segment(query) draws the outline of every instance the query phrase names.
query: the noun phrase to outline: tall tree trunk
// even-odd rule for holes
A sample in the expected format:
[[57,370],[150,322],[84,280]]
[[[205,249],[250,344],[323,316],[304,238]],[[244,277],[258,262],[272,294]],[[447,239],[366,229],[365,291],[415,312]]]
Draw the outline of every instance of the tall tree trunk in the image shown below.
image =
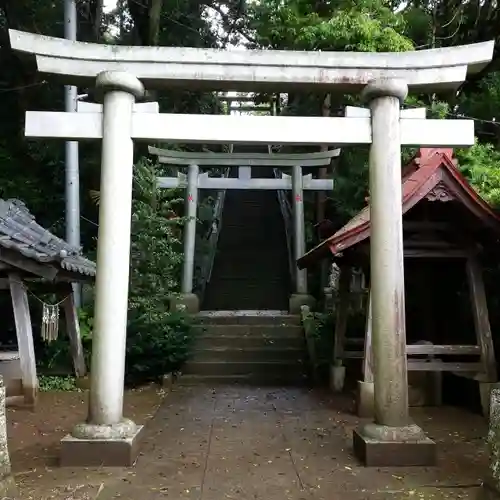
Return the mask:
[[157,46],[159,42],[160,25],[161,19],[161,15],[163,4],[163,0],[150,0],[149,15],[149,41],[148,45]]

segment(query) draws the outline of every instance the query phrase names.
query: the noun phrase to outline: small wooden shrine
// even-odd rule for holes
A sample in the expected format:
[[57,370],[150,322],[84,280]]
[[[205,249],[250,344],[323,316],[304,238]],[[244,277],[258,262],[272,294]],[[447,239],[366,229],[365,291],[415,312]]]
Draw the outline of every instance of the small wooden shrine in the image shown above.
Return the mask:
[[[403,169],[402,184],[402,200],[405,270],[408,376],[409,384],[422,383],[422,375],[430,374],[427,384],[432,393],[427,404],[439,404],[441,396],[441,374],[447,372],[475,380],[479,383],[483,413],[488,414],[490,385],[497,382],[497,370],[480,260],[496,249],[500,235],[500,218],[474,190],[457,168],[452,149],[421,148],[411,162]],[[346,359],[359,358],[363,360],[363,374],[359,386],[358,412],[364,416],[371,416],[373,411],[373,375],[371,361],[371,300],[366,301],[366,330],[364,339],[346,337],[352,268],[362,268],[369,277],[370,227],[370,213],[368,205],[340,229],[298,260],[298,268],[306,268],[327,257],[333,257],[341,269],[338,294],[332,374],[338,390],[343,383],[344,363]],[[466,285],[469,307],[463,307],[456,298],[462,293],[462,284]],[[443,304],[446,300],[453,304],[446,313]]]
[[3,377],[7,392],[7,404],[22,404],[35,406],[38,383],[31,318],[28,300],[28,293],[35,297],[41,293],[51,293],[58,297],[54,303],[48,304],[41,300],[43,308],[42,326],[41,331],[46,340],[53,340],[57,335],[59,316],[59,305],[63,306],[66,322],[66,328],[69,338],[74,367],[77,377],[84,377],[86,372],[79,327],[79,322],[71,283],[93,280],[96,273],[96,264],[82,256],[80,249],[73,247],[38,224],[23,202],[16,200],[0,200],[0,289],[10,291],[12,302],[17,341],[17,348],[1,346],[0,351],[0,373]]

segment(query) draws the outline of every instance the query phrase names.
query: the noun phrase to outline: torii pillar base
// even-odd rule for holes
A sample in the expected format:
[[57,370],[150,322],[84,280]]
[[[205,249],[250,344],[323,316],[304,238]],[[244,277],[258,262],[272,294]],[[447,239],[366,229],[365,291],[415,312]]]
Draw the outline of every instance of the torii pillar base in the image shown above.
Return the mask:
[[290,314],[295,315],[300,314],[302,306],[307,306],[312,309],[315,305],[316,302],[313,296],[306,294],[297,293],[291,295],[289,299],[289,310]]
[[[139,451],[143,426],[134,425],[132,430],[123,435],[121,425],[119,424],[115,426],[95,426],[95,435],[74,436],[70,434],[64,437],[61,441],[60,467],[128,467],[134,465],[139,455]],[[91,425],[81,424],[82,426],[91,427]]]
[[436,466],[436,443],[425,435],[423,431],[416,425],[395,428],[371,423],[353,431],[353,446],[356,457],[367,467],[428,466]]
[[200,303],[199,299],[197,295],[193,293],[183,293],[178,296],[170,298],[170,310],[175,311],[181,309],[190,314],[197,314],[200,309]]

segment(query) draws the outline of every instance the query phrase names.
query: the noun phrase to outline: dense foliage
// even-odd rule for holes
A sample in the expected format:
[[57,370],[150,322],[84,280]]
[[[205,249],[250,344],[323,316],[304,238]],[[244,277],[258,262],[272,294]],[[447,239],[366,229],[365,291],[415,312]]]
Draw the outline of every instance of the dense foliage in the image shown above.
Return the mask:
[[129,380],[141,380],[150,379],[178,369],[187,356],[191,338],[189,321],[187,315],[181,312],[169,312],[169,297],[178,290],[178,280],[182,258],[182,244],[180,240],[183,219],[176,214],[182,204],[175,190],[162,190],[156,187],[156,168],[144,159],[136,165],[134,173],[134,192],[132,226],[131,270],[129,300],[126,370]]
[[[114,10],[105,13],[102,0],[78,0],[78,33],[81,40],[103,43],[209,47],[226,47],[237,44],[246,48],[363,51],[400,51],[448,46],[497,39],[500,26],[500,11],[494,1],[474,2],[467,0],[342,0],[335,2],[328,0],[207,0],[203,2],[188,0],[118,0]],[[57,141],[27,141],[23,136],[24,112],[28,109],[63,109],[63,89],[61,85],[46,81],[9,48],[7,28],[19,29],[56,36],[63,36],[63,2],[26,0],[22,2],[3,2],[0,8],[0,54],[2,66],[0,85],[0,197],[22,197],[41,223],[60,235],[64,235],[64,145]],[[182,314],[168,313],[168,297],[177,291],[181,258],[180,233],[183,220],[183,207],[175,191],[158,191],[153,184],[155,166],[139,160],[135,170],[134,202],[127,368],[128,377],[147,379],[177,367],[187,355],[191,335],[188,321]],[[497,46],[492,63],[478,74],[470,76],[456,95],[414,95],[408,101],[408,106],[427,106],[430,116],[452,119],[464,115],[476,119],[477,143],[473,148],[456,152],[461,169],[482,196],[496,207],[500,204],[500,130],[496,117],[500,109],[500,77],[497,71],[500,54]],[[340,225],[364,204],[367,193],[367,148],[346,149],[332,171],[336,181],[334,191],[330,194],[327,215]],[[82,221],[82,241],[85,251],[92,256],[95,249],[98,216],[94,193],[99,189],[99,144],[82,144],[80,148]],[[293,93],[281,94],[280,113],[303,115],[340,115],[345,104],[359,104],[357,96]],[[214,94],[172,90],[156,94],[162,111],[215,113],[221,111]],[[44,365],[57,365],[66,348],[59,342],[40,351]],[[89,345],[91,336],[91,307],[86,304],[85,343]],[[315,200],[311,197],[306,200],[310,228],[315,221]],[[500,290],[491,289],[492,301],[500,295]],[[203,230],[211,224],[207,217],[203,216]],[[79,88],[82,95],[92,89]],[[413,152],[405,151],[406,158]]]

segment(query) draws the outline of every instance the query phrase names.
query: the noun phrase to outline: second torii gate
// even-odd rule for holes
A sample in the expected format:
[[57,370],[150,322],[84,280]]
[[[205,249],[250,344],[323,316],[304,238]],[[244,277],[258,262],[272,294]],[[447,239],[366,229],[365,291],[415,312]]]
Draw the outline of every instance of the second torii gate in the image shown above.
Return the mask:
[[[158,157],[160,163],[189,167],[187,175],[179,173],[177,177],[158,177],[158,184],[160,188],[186,187],[186,214],[188,218],[184,232],[184,261],[181,288],[181,302],[189,312],[199,312],[199,299],[193,292],[193,285],[198,189],[229,190],[291,190],[293,194],[293,253],[295,261],[303,255],[306,248],[303,190],[333,190],[333,179],[313,179],[311,174],[302,176],[302,167],[316,167],[328,165],[340,153],[339,149],[307,154],[228,153],[182,152],[151,147],[148,152]],[[313,299],[308,295],[307,280],[307,271],[294,268],[295,288],[290,298],[289,308],[291,313],[299,313],[301,305],[311,304]],[[280,178],[251,178],[251,167],[263,166],[271,168],[292,168],[292,176],[282,173]],[[207,173],[199,173],[200,166],[222,166],[238,168],[238,178],[209,177]]]

